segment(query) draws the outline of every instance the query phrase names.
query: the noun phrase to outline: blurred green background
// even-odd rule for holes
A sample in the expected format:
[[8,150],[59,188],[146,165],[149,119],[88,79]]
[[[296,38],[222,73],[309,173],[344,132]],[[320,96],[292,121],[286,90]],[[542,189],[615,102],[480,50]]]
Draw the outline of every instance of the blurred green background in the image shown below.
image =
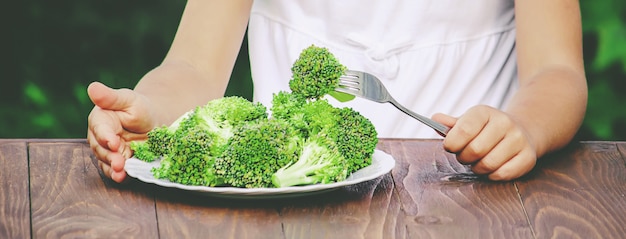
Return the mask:
[[[165,0],[140,0],[128,1],[114,0],[46,1],[24,0],[4,2],[0,22],[2,26],[0,70],[0,138],[84,138],[86,134],[87,116],[93,106],[86,94],[86,86],[93,81],[99,81],[116,88],[132,88],[145,73],[160,63],[164,56],[174,35],[185,1]],[[589,88],[589,104],[584,124],[578,135],[579,140],[626,140],[626,85],[626,1],[620,0],[581,1],[583,21],[585,61]],[[246,54],[240,54],[226,94],[239,95],[249,98],[251,94],[250,75]],[[246,51],[244,41],[242,53]]]

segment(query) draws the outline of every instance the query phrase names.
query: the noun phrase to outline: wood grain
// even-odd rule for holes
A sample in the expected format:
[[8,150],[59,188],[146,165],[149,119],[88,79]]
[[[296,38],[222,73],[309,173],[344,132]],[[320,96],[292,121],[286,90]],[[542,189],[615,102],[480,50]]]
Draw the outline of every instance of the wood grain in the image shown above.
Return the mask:
[[616,144],[617,146],[622,159],[624,160],[624,164],[626,165],[626,141],[622,142],[616,142]]
[[99,174],[91,150],[83,140],[0,140],[0,238],[316,238],[623,238],[626,233],[626,155],[626,142],[586,142],[575,144],[555,154],[544,157],[532,173],[514,182],[491,182],[476,176],[442,149],[441,140],[421,140],[383,139],[377,148],[393,155],[396,165],[391,173],[374,180],[320,194],[285,199],[239,200],[208,197],[174,189],[163,188],[131,179],[122,184],[113,183]]
[[396,166],[393,171],[393,177],[397,191],[401,200],[405,218],[401,219],[406,225],[406,233],[408,238],[533,238],[532,231],[527,221],[519,196],[513,183],[509,182],[491,182],[476,176],[465,166],[458,163],[453,155],[445,152],[442,147],[441,140],[422,140],[418,141],[388,140],[383,142],[384,146],[396,159]]
[[281,210],[281,216],[286,238],[400,238],[395,235],[398,225],[396,219],[400,211],[398,198],[393,195],[393,181],[389,174],[373,180],[311,197],[302,198],[285,203]]
[[0,141],[0,238],[30,238],[30,200],[28,180],[28,170],[27,147],[25,142],[12,142]]
[[160,238],[269,238],[283,238],[282,228],[280,222],[279,215],[272,201],[267,202],[255,200],[240,200],[216,198],[177,190],[159,188],[157,192],[157,210]]
[[106,184],[107,180],[102,180],[92,159],[89,147],[84,143],[65,143],[61,142],[49,143],[31,143],[29,148],[31,180],[32,233],[34,238],[158,238],[157,224],[155,214],[153,198],[146,197],[146,193],[132,184]]
[[623,156],[624,144],[620,144],[621,154],[616,143],[583,143],[542,159],[542,163],[525,180],[518,182],[520,193],[529,217],[538,238],[624,238],[626,231],[626,168]]

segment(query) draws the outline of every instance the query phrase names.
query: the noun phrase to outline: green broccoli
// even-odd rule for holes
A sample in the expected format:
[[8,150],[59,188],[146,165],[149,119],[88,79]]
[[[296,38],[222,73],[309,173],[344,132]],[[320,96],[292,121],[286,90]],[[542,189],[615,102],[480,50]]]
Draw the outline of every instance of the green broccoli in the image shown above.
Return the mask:
[[329,183],[343,180],[350,174],[362,168],[371,164],[372,156],[378,141],[377,134],[373,125],[367,118],[350,108],[336,108],[323,99],[311,101],[299,108],[308,130],[304,136],[305,140],[297,162],[283,167],[273,175],[274,186],[279,187],[320,183]]
[[160,166],[152,169],[153,175],[157,178],[164,178],[170,181],[187,185],[217,186],[223,184],[222,180],[214,173],[213,166],[216,156],[208,154],[209,148],[212,147],[214,138],[211,133],[200,128],[191,128],[176,134],[177,139],[172,142],[172,150],[162,157]]
[[154,153],[150,148],[146,141],[134,141],[130,142],[130,147],[133,152],[134,157],[140,160],[147,162],[151,162],[155,160],[161,156],[159,155]]
[[344,157],[350,159],[349,172],[351,173],[356,171],[371,164],[372,157],[378,142],[378,135],[374,125],[372,124],[370,120],[353,109],[348,107],[344,107],[339,110],[337,124],[334,129],[328,131],[337,144],[338,148]]
[[294,63],[291,69],[292,73],[292,77],[289,83],[289,87],[294,94],[298,94],[308,99],[318,99],[334,91],[339,85],[339,77],[343,75],[347,69],[344,65],[342,65],[328,49],[312,45],[304,49]]
[[307,136],[318,134],[322,130],[330,128],[334,128],[338,122],[343,119],[338,118],[339,114],[339,109],[330,104],[327,100],[323,99],[307,102],[302,108],[303,117],[306,122],[307,128]]
[[175,134],[177,131],[181,122],[187,118],[190,112],[182,115],[169,126],[164,126],[156,127],[147,133],[147,140],[143,141],[132,141],[130,144],[130,148],[133,150],[135,159],[136,158],[147,162],[151,162],[166,154],[170,151],[172,143],[176,138]]
[[213,166],[215,159],[220,156],[226,148],[229,138],[233,136],[237,129],[247,124],[252,124],[261,119],[267,119],[266,107],[259,103],[253,103],[241,97],[235,96],[229,96],[209,101],[206,105],[197,107],[182,116],[169,126],[156,127],[147,134],[147,140],[143,142],[131,143],[136,148],[135,156],[148,162],[147,158],[161,157],[160,166],[153,169],[153,175],[157,178],[163,178],[173,182],[190,185],[197,185],[214,186],[223,184],[222,179],[215,174]]
[[346,159],[354,160],[356,164],[352,172],[370,164],[372,155],[378,142],[377,133],[374,126],[371,121],[353,109],[348,107],[339,108],[332,105],[323,99],[309,102],[302,107],[303,117],[306,122],[308,132],[307,136],[312,137],[317,134],[321,134],[325,135],[334,141],[340,152]]
[[263,119],[267,118],[267,111],[266,107],[259,103],[253,103],[244,98],[237,96],[230,96],[209,101],[206,105],[197,108],[190,114],[188,118],[182,121],[180,128],[184,129],[198,127],[212,134],[213,142],[209,150],[211,155],[220,155],[224,150],[227,145],[228,139],[233,136],[236,128],[259,119]]
[[284,187],[300,185],[305,185],[321,183],[325,184],[344,180],[349,174],[348,170],[350,162],[339,152],[331,139],[322,134],[318,134],[307,139],[303,146],[298,158],[298,160],[279,169],[272,175],[272,182],[275,187]]
[[301,139],[298,134],[286,121],[278,119],[267,119],[239,128],[230,139],[229,146],[224,152],[221,157],[215,160],[215,172],[222,178],[226,184],[236,187],[244,187],[248,188],[259,187],[272,187],[271,175],[280,168],[295,160],[300,149],[300,145]]
[[285,119],[289,119],[295,117],[299,117],[301,109],[307,102],[306,98],[305,98],[300,95],[289,92],[284,91],[280,91],[274,94],[272,98],[272,105],[270,109],[273,118]]

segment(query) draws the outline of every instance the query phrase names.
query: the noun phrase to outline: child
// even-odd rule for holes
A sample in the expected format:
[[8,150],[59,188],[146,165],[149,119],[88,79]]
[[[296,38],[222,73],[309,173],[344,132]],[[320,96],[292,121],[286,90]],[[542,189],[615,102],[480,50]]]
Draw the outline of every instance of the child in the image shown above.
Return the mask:
[[[145,133],[156,126],[168,124],[185,112],[212,99],[223,96],[244,33],[248,25],[251,66],[254,85],[254,100],[269,106],[272,94],[280,90],[288,90],[290,67],[302,49],[312,44],[328,48],[349,69],[369,72],[379,77],[396,100],[416,112],[427,115],[452,128],[443,142],[444,149],[457,155],[458,162],[470,165],[475,173],[488,176],[491,180],[512,180],[525,174],[533,168],[538,157],[562,147],[570,141],[580,126],[586,109],[587,89],[582,59],[581,24],[578,0],[474,0],[470,2],[441,0],[409,1],[343,1],[257,0],[215,1],[189,0],[170,50],[161,65],[146,74],[133,90],[109,88],[99,83],[92,83],[87,90],[95,106],[89,117],[88,140],[106,175],[119,183],[125,179],[124,161],[131,156],[128,141],[145,139]],[[434,131],[386,104],[379,104],[358,98],[348,103],[331,102],[339,106],[354,108],[372,120],[381,138],[437,137]]]

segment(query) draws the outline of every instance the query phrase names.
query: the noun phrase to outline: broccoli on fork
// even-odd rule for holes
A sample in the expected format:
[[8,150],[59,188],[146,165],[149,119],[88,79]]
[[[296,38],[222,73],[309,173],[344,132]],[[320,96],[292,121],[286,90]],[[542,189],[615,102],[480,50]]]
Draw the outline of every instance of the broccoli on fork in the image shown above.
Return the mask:
[[289,86],[292,92],[303,96],[308,99],[318,99],[334,91],[339,85],[339,77],[343,75],[347,69],[344,65],[342,65],[328,49],[312,45],[302,51],[299,57],[294,63],[292,67],[292,78],[289,82]]

